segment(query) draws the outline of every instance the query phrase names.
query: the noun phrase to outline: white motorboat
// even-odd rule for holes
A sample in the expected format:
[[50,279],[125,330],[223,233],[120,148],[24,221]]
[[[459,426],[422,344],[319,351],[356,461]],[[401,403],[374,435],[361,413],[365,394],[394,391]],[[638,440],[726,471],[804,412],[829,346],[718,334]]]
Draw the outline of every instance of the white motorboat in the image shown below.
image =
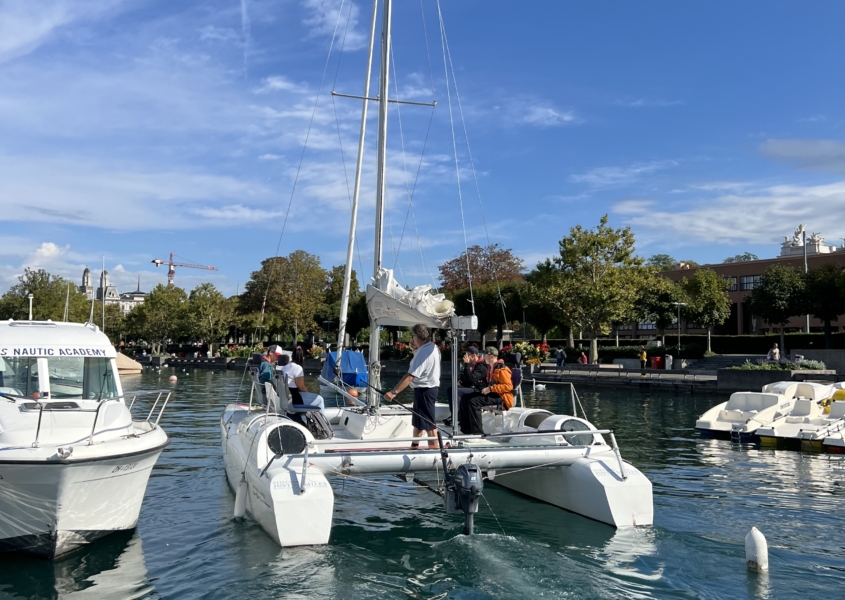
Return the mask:
[[50,321],[0,321],[0,500],[0,551],[17,551],[47,558],[57,557],[112,532],[135,528],[150,473],[168,439],[158,424],[170,393],[160,393],[153,410],[159,409],[154,421],[152,409],[144,421],[134,421],[123,395],[115,359],[116,353],[108,338],[93,324],[57,323]]
[[782,381],[769,384],[763,387],[762,392],[738,392],[731,394],[728,401],[714,406],[699,417],[695,426],[702,436],[746,442],[757,442],[757,429],[789,413],[798,398],[809,398],[818,402],[830,396],[832,386],[809,382]]

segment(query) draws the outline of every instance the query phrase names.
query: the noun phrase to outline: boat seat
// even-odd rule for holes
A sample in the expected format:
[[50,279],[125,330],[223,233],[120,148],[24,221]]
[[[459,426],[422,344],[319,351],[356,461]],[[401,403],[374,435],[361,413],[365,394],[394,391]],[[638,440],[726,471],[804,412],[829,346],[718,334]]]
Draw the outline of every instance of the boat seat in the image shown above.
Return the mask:
[[283,382],[282,388],[284,392],[282,396],[278,394],[272,384],[268,382],[264,384],[268,402],[274,402],[272,406],[278,412],[293,414],[299,414],[317,411],[320,411],[320,406],[300,405],[293,404],[293,400],[286,381]]
[[769,393],[745,392],[737,392],[732,394],[728,402],[725,407],[725,411],[761,411],[778,404],[780,399],[779,394]]
[[845,401],[831,402],[829,417],[831,419],[840,419],[845,418]]

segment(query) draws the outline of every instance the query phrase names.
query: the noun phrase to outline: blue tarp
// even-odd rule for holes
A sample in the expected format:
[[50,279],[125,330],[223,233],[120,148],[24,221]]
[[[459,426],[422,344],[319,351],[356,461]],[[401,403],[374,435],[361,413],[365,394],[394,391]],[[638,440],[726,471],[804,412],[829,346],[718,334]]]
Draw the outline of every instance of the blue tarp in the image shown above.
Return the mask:
[[[365,356],[361,353],[347,350],[342,353],[341,364],[342,379],[346,385],[357,387],[365,387],[368,381],[368,372]],[[328,352],[321,374],[324,379],[331,381],[335,380],[335,367],[337,360],[337,352]]]

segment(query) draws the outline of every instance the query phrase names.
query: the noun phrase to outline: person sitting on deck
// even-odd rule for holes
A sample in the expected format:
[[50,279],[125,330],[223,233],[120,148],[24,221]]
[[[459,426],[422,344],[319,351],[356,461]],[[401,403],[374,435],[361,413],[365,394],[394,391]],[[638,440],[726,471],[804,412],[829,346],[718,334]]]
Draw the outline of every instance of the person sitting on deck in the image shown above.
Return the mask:
[[262,357],[262,361],[258,364],[259,378],[259,383],[273,383],[274,377],[274,366],[282,352],[278,345],[272,345]]
[[498,349],[492,346],[486,348],[483,359],[490,370],[488,377],[490,384],[481,390],[464,396],[459,409],[459,421],[461,432],[468,435],[483,435],[481,412],[481,407],[501,404],[502,410],[509,410],[514,404],[512,372],[505,363],[498,359]]
[[298,364],[291,361],[291,357],[286,354],[282,354],[278,360],[278,365],[277,369],[281,371],[287,383],[291,396],[294,405],[299,405],[318,406],[323,413],[325,413],[324,399],[319,395],[308,391],[304,382],[304,369]]
[[[488,378],[488,366],[483,357],[479,352],[478,348],[474,346],[469,346],[462,359],[463,362],[458,382],[457,394],[458,406],[459,408],[462,400],[465,395],[480,391],[487,386]],[[452,389],[450,386],[447,391],[447,396],[449,403],[450,413],[452,412]],[[443,421],[447,426],[451,426],[454,416],[450,414],[449,418]]]

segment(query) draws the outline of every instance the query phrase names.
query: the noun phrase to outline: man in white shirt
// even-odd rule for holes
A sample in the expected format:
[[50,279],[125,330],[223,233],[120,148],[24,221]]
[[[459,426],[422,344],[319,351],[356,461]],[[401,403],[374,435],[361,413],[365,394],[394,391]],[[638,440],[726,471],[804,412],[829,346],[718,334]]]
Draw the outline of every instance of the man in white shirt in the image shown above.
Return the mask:
[[[408,372],[392,390],[386,393],[384,397],[387,401],[391,401],[403,390],[410,385],[414,392],[414,398],[412,422],[414,437],[420,437],[424,434],[430,438],[436,437],[436,427],[434,423],[435,413],[435,402],[439,392],[441,355],[438,348],[431,340],[431,334],[427,326],[423,324],[417,324],[412,327],[412,346],[415,350]],[[436,439],[429,439],[429,448],[439,448]],[[413,442],[412,448],[418,447],[418,442]]]
[[291,361],[291,357],[287,354],[283,354],[279,357],[277,370],[281,371],[288,385],[294,405],[301,405],[318,406],[324,414],[325,412],[324,399],[319,395],[307,391],[304,382],[304,371],[302,367],[296,363]]

